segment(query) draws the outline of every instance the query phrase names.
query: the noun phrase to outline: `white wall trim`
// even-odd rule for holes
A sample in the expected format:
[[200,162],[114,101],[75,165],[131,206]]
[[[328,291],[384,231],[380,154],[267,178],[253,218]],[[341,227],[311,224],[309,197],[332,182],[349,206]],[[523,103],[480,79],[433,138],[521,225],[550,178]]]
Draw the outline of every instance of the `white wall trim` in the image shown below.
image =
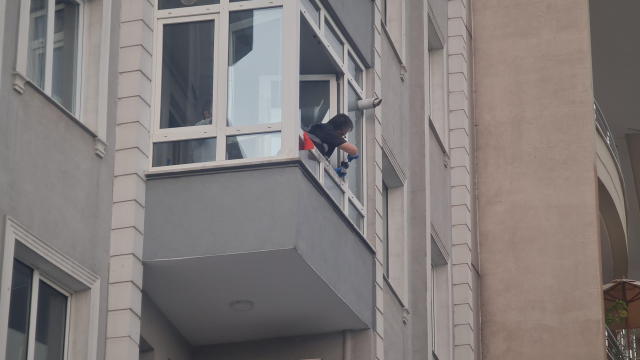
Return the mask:
[[[89,291],[90,301],[87,329],[76,329],[73,333],[69,327],[70,344],[86,337],[87,341],[87,354],[81,357],[91,360],[95,360],[97,356],[98,324],[99,312],[100,278],[69,257],[44,242],[8,215],[5,222],[5,233],[2,268],[2,274],[0,280],[0,360],[5,359],[11,288],[13,269],[13,260],[16,255],[16,242],[20,243],[69,276],[83,285],[80,291]],[[74,317],[78,314],[70,314]]]

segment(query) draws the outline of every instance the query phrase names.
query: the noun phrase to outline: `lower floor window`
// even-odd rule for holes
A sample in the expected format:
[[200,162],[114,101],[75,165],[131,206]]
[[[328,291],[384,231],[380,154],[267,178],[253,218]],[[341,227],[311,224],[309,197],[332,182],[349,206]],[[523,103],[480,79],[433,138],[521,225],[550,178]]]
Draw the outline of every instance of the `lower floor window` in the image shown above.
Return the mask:
[[44,360],[63,360],[65,355],[68,321],[69,294],[44,278],[38,270],[29,267],[18,260],[14,260],[10,301],[6,359],[17,360],[33,359]]

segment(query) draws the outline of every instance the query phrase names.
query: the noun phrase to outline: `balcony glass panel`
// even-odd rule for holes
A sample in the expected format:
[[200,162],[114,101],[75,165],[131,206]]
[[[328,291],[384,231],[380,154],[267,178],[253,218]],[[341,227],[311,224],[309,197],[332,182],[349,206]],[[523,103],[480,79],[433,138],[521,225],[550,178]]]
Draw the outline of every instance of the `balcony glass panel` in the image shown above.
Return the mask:
[[158,0],[158,8],[159,10],[175,8],[182,8],[186,7],[207,5],[218,4],[220,3],[220,0]]
[[202,138],[204,139],[187,140],[168,142],[154,143],[153,148],[153,161],[152,165],[156,167],[216,161],[216,138]]
[[331,196],[338,204],[342,209],[343,199],[344,194],[339,186],[328,173],[325,173],[324,179],[324,186],[325,188]]
[[300,104],[299,109],[299,118],[301,129],[308,129],[312,124],[328,122],[330,114],[329,113],[331,100],[330,87],[330,81],[300,81],[300,87],[299,100]]
[[311,151],[307,150],[302,150],[304,151],[300,151],[299,155],[305,164],[311,171],[314,175],[314,176],[318,177],[320,165],[318,159],[313,155]]
[[165,25],[164,30],[162,48],[162,72],[160,122],[160,129],[211,124],[214,81],[213,75],[214,69],[214,21],[195,22]]
[[304,9],[309,15],[318,28],[319,26],[320,28],[320,9],[314,0],[301,0]]
[[363,112],[358,110],[357,103],[360,98],[352,87],[348,86],[348,104],[349,112],[348,114],[354,124],[354,128],[348,135],[347,140],[356,146],[360,152],[361,157],[362,158],[351,162],[348,172],[348,184],[351,191],[362,204],[363,202],[363,177],[362,162],[364,161],[363,146]]
[[336,32],[328,21],[325,21],[325,29],[324,34],[326,39],[331,47],[338,56],[341,61],[344,57],[344,43],[340,39]]
[[348,71],[350,74],[354,79],[358,85],[362,88],[362,79],[363,71],[354,59],[352,55],[350,54],[349,53],[348,60]]
[[280,155],[281,147],[281,133],[277,132],[272,133],[256,134],[236,136],[231,136],[227,137],[226,150],[227,151],[226,158],[228,160],[242,159],[275,156]]
[[280,122],[282,109],[281,103],[282,77],[282,8],[269,8],[256,10],[240,11],[230,13],[229,37],[228,95],[227,122],[228,126],[237,126]]
[[364,218],[357,209],[354,204],[350,201],[349,202],[348,217],[356,226],[361,232],[363,232],[364,224]]

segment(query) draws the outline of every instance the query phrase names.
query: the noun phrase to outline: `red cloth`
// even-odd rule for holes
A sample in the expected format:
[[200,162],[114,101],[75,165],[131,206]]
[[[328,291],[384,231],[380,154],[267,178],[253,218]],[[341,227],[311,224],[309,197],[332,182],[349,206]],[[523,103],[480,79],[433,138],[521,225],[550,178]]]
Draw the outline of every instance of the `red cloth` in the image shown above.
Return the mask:
[[307,134],[307,133],[303,131],[303,142],[302,140],[299,144],[299,150],[310,150],[314,148],[315,147],[314,144]]

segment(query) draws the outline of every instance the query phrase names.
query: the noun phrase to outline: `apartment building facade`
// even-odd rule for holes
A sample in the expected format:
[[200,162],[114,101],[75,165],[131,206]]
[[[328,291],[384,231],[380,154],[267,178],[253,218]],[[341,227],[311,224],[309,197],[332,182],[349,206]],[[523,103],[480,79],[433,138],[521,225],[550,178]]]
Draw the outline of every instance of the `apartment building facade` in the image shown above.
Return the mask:
[[[616,278],[640,276],[640,247],[634,240],[640,232],[637,189],[640,167],[631,102],[623,96],[634,91],[633,62],[614,63],[611,59],[628,59],[635,50],[608,40],[632,32],[616,19],[633,14],[634,2],[624,0],[613,10],[604,0],[524,3],[473,0],[0,0],[0,211],[3,230],[0,291],[0,359],[134,359],[153,360],[266,359],[523,359],[606,358],[602,285]],[[303,130],[343,112],[349,115],[355,127],[345,138],[358,147],[360,157],[351,162],[345,178],[335,171],[347,157],[341,150],[325,159],[317,149],[303,150]]]

